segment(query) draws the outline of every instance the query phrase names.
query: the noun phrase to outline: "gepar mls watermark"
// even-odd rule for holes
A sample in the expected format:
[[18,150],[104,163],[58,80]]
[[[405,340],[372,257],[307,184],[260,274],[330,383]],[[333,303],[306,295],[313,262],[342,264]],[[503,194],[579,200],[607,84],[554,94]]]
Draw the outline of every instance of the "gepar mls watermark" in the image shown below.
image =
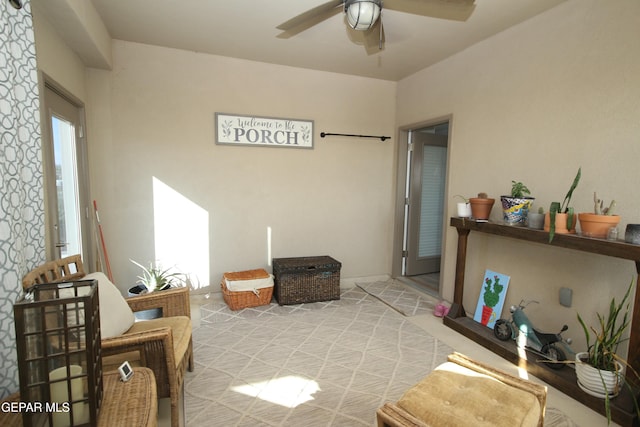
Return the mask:
[[22,413],[26,412],[31,413],[69,413],[71,409],[71,404],[68,402],[57,403],[59,402],[38,402],[6,401],[1,403],[0,407],[0,411],[4,413]]

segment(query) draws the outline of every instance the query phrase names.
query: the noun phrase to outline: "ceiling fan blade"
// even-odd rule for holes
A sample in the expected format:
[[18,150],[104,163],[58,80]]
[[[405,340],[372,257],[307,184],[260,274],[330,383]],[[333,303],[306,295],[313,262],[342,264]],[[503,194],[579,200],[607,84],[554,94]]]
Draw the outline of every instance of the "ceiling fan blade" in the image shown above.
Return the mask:
[[385,0],[384,5],[385,9],[397,11],[412,14],[442,19],[460,21],[466,21],[471,15],[475,8],[474,0]]
[[372,55],[377,53],[383,50],[385,41],[384,27],[382,21],[382,16],[376,22],[370,29],[365,32],[364,37],[364,45],[367,55]]
[[292,34],[290,35],[294,35],[307,29],[325,20],[343,10],[344,9],[338,7],[343,5],[344,0],[332,0],[313,8],[277,26],[276,28]]

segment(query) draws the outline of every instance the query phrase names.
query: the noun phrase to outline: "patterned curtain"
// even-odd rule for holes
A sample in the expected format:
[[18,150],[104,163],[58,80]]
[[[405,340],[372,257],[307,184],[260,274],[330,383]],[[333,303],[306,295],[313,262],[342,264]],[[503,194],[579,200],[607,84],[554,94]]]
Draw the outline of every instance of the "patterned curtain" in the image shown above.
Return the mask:
[[22,277],[28,269],[44,261],[45,256],[43,197],[43,180],[41,162],[40,118],[39,111],[38,82],[33,25],[29,0],[23,0],[23,8],[18,10],[11,6],[8,0],[0,0],[0,398],[19,390],[13,316],[13,304],[20,294]]

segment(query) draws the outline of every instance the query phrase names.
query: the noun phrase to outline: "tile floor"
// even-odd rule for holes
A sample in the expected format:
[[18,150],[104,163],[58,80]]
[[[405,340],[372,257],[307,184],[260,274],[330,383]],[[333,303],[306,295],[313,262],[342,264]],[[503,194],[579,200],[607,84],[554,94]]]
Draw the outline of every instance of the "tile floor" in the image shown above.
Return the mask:
[[[443,325],[441,319],[429,314],[410,317],[411,321],[431,334],[462,353],[473,357],[480,361],[485,362],[516,375],[527,375],[526,371],[519,374],[517,367],[458,333]],[[607,426],[606,418],[548,385],[548,406],[558,408],[571,417],[576,424],[583,427],[600,426]],[[208,294],[193,294],[191,308],[194,327],[199,324],[199,307],[211,298],[222,298],[220,292]],[[170,426],[170,406],[169,399],[159,399],[159,427]],[[527,377],[532,380],[547,385],[534,377]],[[613,422],[610,426],[617,426]]]

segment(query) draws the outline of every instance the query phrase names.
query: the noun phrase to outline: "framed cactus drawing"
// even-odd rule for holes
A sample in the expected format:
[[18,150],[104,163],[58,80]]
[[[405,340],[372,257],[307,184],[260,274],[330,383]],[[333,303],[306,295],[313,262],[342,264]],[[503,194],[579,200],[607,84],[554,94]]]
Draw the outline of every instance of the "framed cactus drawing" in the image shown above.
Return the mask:
[[491,270],[486,270],[482,284],[482,287],[474,316],[474,320],[490,328],[494,327],[495,321],[499,319],[501,315],[510,278],[511,277]]

